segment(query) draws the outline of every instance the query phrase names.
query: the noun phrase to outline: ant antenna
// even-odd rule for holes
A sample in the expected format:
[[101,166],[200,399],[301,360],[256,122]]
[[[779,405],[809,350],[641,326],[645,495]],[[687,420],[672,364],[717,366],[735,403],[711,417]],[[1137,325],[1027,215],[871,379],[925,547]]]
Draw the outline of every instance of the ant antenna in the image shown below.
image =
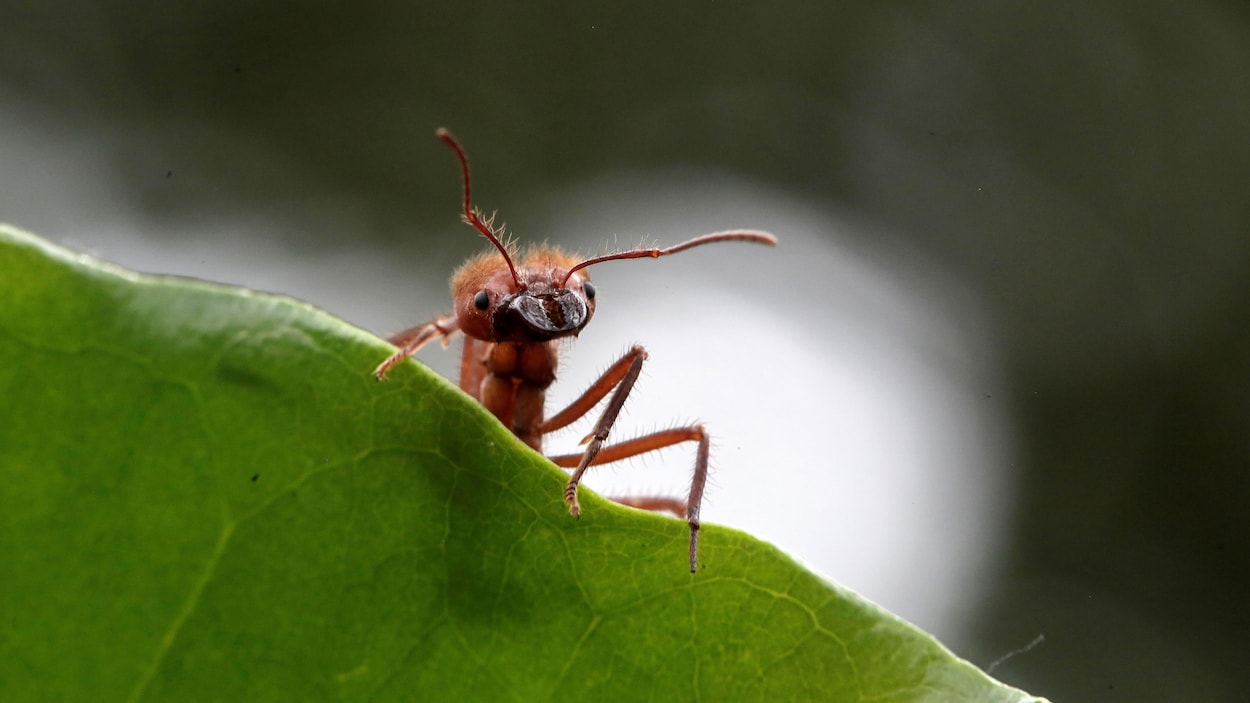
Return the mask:
[[615,253],[589,259],[581,262],[570,268],[560,285],[563,287],[574,272],[598,263],[614,260],[644,258],[656,258],[680,252],[700,245],[725,241],[744,241],[773,246],[778,242],[771,233],[753,230],[734,230],[706,234],[664,249],[654,248],[644,248]]
[[460,164],[463,176],[464,210],[463,220],[473,226],[500,251],[509,268],[518,288],[523,288],[520,278],[505,246],[501,243],[491,225],[493,217],[484,222],[479,216],[478,211],[471,205],[471,194],[470,175],[468,161],[463,149],[457,140],[447,129],[441,127],[436,130],[436,137],[449,146],[455,154]]

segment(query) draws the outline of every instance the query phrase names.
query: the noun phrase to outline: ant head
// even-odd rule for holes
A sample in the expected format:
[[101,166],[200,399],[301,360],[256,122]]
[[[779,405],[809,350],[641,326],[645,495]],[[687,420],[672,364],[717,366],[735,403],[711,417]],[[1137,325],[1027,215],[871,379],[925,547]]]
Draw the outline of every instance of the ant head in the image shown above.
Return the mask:
[[519,271],[493,224],[493,217],[484,219],[472,205],[468,162],[462,147],[447,130],[439,128],[436,136],[452,149],[460,163],[463,177],[463,219],[492,243],[497,250],[471,259],[453,276],[452,291],[459,328],[468,336],[487,341],[535,343],[578,334],[591,319],[595,306],[595,291],[584,268],[607,261],[641,258],[657,258],[705,244],[730,241],[749,242],[771,246],[776,244],[776,238],[769,233],[751,230],[724,231],[707,234],[667,248],[640,248],[579,261],[551,247],[537,247],[528,254]]
[[556,249],[544,246],[530,250],[519,270],[520,287],[497,252],[485,252],[472,258],[458,269],[452,280],[452,291],[457,321],[462,332],[471,337],[487,341],[533,343],[577,335],[589,322],[595,311],[595,290],[584,271],[570,276],[566,273],[577,261]]
[[579,262],[554,248],[540,247],[530,252],[519,272],[493,223],[493,217],[485,218],[472,206],[468,161],[461,146],[447,130],[440,128],[436,136],[452,149],[461,165],[464,189],[463,219],[493,244],[498,251],[480,255],[466,262],[453,277],[452,290],[456,316],[461,330],[470,337],[495,342],[542,342],[579,333],[593,316],[595,291],[586,274],[574,275],[571,270]]

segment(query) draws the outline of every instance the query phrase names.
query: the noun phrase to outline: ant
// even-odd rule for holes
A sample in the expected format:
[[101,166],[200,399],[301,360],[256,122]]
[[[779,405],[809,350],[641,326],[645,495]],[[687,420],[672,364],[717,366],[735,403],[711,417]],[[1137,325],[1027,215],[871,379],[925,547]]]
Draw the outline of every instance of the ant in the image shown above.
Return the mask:
[[697,442],[696,463],[687,500],[668,497],[614,497],[616,502],[644,509],[669,512],[686,519],[690,530],[689,555],[691,573],[696,572],[700,509],[708,471],[710,438],[701,424],[670,428],[604,447],[605,442],[648,356],[643,346],[634,345],[577,399],[562,411],[544,419],[545,392],[556,378],[559,340],[577,336],[594,316],[597,292],[585,270],[592,265],[620,259],[657,258],[709,243],[739,241],[775,246],[777,238],[765,232],[746,230],[710,233],[667,248],[641,248],[582,260],[546,244],[531,247],[517,265],[492,216],[484,216],[471,202],[469,163],[460,143],[443,127],[435,135],[457,155],[463,178],[463,218],[495,247],[466,261],[451,277],[454,312],[394,335],[387,340],[400,348],[375,369],[374,374],[381,381],[390,369],[438,336],[445,346],[457,331],[465,335],[458,386],[485,406],[522,441],[541,453],[543,436],[560,429],[583,417],[611,393],[609,401],[593,430],[581,443],[586,447],[583,453],[548,457],[559,467],[574,469],[563,493],[570,514],[579,517],[578,486],[588,466],[613,462],[684,442]]

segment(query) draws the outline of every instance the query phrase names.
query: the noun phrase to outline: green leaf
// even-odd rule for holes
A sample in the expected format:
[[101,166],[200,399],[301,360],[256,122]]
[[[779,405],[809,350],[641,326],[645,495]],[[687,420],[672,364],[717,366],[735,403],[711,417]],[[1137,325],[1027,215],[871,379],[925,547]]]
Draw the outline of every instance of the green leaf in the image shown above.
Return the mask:
[[997,683],[910,625],[804,570],[771,546],[728,528],[705,527],[699,573],[687,572],[685,523],[610,504],[586,492],[581,520],[570,518],[561,499],[564,474],[520,443],[470,399],[417,363],[402,364],[384,384],[369,373],[391,350],[384,342],[297,301],[189,280],[135,275],[8,228],[0,230],[0,584],[0,701],[250,700],[449,700],[1020,701],[1031,697]]

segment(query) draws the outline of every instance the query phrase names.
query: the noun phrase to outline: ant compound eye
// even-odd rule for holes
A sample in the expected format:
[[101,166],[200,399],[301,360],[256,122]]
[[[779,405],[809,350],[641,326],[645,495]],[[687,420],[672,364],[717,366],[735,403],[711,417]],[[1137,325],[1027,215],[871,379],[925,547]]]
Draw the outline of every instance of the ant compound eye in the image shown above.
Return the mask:
[[584,283],[584,289],[587,299],[594,299],[596,294],[596,290],[592,283],[588,281]]
[[490,300],[487,291],[483,290],[477,292],[474,298],[474,304],[477,309],[482,310],[486,310],[489,306]]

